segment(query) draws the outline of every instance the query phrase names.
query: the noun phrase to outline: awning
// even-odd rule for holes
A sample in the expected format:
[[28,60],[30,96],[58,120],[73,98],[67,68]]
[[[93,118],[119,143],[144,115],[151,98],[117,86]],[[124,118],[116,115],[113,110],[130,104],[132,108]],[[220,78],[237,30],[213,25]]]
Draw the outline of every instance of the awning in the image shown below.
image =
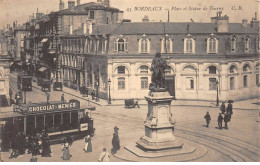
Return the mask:
[[41,67],[38,71],[43,72],[47,70],[49,68],[45,67]]
[[41,42],[44,42],[48,41],[48,38],[44,38]]

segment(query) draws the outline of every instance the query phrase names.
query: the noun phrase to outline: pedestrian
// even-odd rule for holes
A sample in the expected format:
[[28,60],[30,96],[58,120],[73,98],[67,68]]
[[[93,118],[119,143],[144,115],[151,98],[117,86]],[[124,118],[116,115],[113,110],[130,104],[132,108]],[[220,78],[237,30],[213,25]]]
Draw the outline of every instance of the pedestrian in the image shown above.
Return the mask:
[[111,153],[114,154],[119,150],[120,150],[120,138],[119,140],[118,131],[119,129],[116,125],[114,128],[114,132],[112,140],[112,144],[113,148],[112,147]]
[[62,156],[63,160],[70,160],[71,155],[70,154],[69,149],[69,145],[66,139],[65,138],[62,146],[63,156],[63,158]]
[[25,139],[23,139],[21,132],[18,132],[17,136],[16,137],[16,141],[18,149],[18,153],[19,155],[23,155],[24,154],[23,151],[24,153],[24,148],[25,144],[22,143],[25,143]]
[[85,94],[87,98],[88,96],[88,88],[85,87]]
[[223,128],[228,129],[228,124],[227,124],[229,121],[229,117],[227,113],[226,113],[224,117],[224,119],[225,127]]
[[136,105],[139,109],[140,108],[137,100],[134,105],[134,108]]
[[221,107],[220,105],[220,109],[222,113],[223,114],[224,114],[226,109],[225,106],[225,102],[222,102]]
[[13,137],[11,140],[11,153],[9,157],[9,159],[16,158],[19,156],[18,153],[18,149],[16,141],[16,137]]
[[227,109],[227,113],[229,117],[229,120],[231,120],[231,117],[233,113],[233,109],[231,101],[228,105]]
[[84,150],[87,154],[87,152],[92,152],[92,146],[91,139],[90,135],[87,135],[85,138],[85,146]]
[[204,117],[206,120],[207,127],[209,127],[209,122],[210,124],[211,117],[209,113],[208,111]]
[[91,93],[92,99],[93,101],[95,98],[95,94],[94,89]]
[[30,154],[32,151],[32,139],[33,139],[31,134],[29,134],[28,137],[27,147],[28,151],[27,154]]
[[24,155],[26,150],[26,137],[24,132],[19,134],[21,134],[21,150],[19,154],[22,155]]
[[49,138],[48,134],[44,131],[43,133],[42,140],[42,157],[51,157],[51,154],[50,156],[51,152]]
[[61,100],[64,104],[65,99],[64,96],[64,92],[61,97]]
[[222,124],[223,118],[221,114],[222,113],[219,113],[218,120],[218,125],[221,130],[222,128]]
[[101,162],[109,162],[110,160],[110,155],[106,150],[106,148],[103,148],[103,151],[100,155],[98,161]]
[[49,103],[50,95],[50,94],[46,92],[47,102],[48,103]]

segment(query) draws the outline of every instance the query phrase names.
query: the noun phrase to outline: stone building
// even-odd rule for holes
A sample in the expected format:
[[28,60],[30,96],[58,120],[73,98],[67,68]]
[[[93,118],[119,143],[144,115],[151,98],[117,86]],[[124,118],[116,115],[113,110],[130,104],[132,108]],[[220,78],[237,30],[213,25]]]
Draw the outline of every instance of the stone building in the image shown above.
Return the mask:
[[217,13],[217,17],[212,17],[210,23],[203,23],[189,22],[185,23],[165,22],[124,22],[100,25],[87,24],[81,28],[61,37],[62,50],[61,55],[62,81],[69,87],[77,89],[83,86],[88,87],[90,91],[98,89],[99,96],[107,99],[108,93],[108,79],[111,79],[111,95],[112,99],[119,99],[134,98],[143,99],[148,93],[149,84],[151,81],[151,74],[150,69],[152,60],[156,52],[161,52],[168,60],[169,65],[165,73],[167,90],[177,99],[206,100],[216,100],[217,90],[221,101],[232,99],[235,100],[246,99],[258,96],[259,90],[259,33],[259,22],[254,18],[249,22],[243,19],[241,23],[229,23],[229,17]]

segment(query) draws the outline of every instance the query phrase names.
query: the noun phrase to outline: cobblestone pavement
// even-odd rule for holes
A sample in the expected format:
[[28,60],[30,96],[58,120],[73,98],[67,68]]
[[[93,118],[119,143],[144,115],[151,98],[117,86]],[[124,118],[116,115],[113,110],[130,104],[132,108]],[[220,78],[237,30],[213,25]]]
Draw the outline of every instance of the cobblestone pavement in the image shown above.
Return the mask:
[[[175,134],[177,138],[192,141],[205,146],[208,150],[207,154],[203,157],[193,161],[211,162],[250,161],[260,161],[259,156],[260,152],[259,151],[259,135],[260,131],[259,126],[260,122],[256,122],[256,118],[258,114],[258,110],[251,110],[239,109],[235,110],[230,123],[229,124],[229,129],[217,129],[217,116],[220,111],[218,107],[202,107],[180,106],[172,106],[171,109],[176,119]],[[121,143],[121,151],[126,144],[137,141],[142,136],[144,136],[144,128],[143,124],[147,113],[147,105],[141,105],[141,108],[127,109],[119,105],[117,106],[98,106],[96,110],[92,114],[96,131],[92,141],[93,148],[93,152],[89,153],[84,153],[83,149],[85,144],[83,140],[75,141],[70,149],[71,154],[72,156],[70,162],[96,162],[104,146],[109,150],[112,148],[111,142],[113,133],[113,129],[115,125],[119,127],[119,135]],[[52,152],[52,157],[48,158],[43,158],[38,155],[38,161],[44,162],[59,161],[64,162],[61,158],[62,153],[60,144],[51,146]],[[2,160],[10,162],[27,162],[32,157],[29,154],[23,155],[15,159],[8,159],[9,153],[2,153]],[[28,92],[28,100],[37,101],[45,101],[45,94],[34,88],[33,92]],[[205,127],[205,121],[203,117],[208,110],[212,118],[209,129]],[[51,100],[60,100],[61,92],[51,92]],[[162,157],[156,160],[150,159],[150,161],[173,161],[173,157]],[[76,96],[65,93],[65,99],[78,97]],[[124,161],[112,156],[111,157],[111,161],[116,162]],[[78,98],[82,102],[87,103],[86,100]]]

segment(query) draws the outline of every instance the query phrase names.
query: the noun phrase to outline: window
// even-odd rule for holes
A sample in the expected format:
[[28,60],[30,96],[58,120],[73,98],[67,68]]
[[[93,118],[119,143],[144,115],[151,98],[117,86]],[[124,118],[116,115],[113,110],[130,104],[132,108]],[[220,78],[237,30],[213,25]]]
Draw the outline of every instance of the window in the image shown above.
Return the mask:
[[148,89],[148,78],[146,77],[141,77],[141,89]]
[[233,65],[232,65],[229,70],[230,73],[236,73],[237,71],[235,66]]
[[184,39],[184,53],[195,53],[195,40],[192,38],[188,38]]
[[248,82],[247,84],[248,78],[247,80],[247,75],[244,75],[243,78],[243,87],[248,87]]
[[256,84],[259,88],[260,86],[260,81],[259,83],[260,74],[256,74]]
[[250,70],[250,68],[248,64],[246,64],[245,66],[244,64],[243,71],[244,72],[249,72]]
[[139,52],[142,53],[148,53],[148,48],[149,40],[146,38],[141,38],[139,41]]
[[107,40],[102,40],[102,53],[105,53],[106,52],[106,48]]
[[235,78],[234,77],[230,77],[230,90],[234,90],[235,88]]
[[122,89],[120,90],[125,89],[125,78],[121,78],[123,77],[119,78],[118,79],[118,89]]
[[235,52],[236,50],[236,39],[233,35],[230,39],[230,52]]
[[217,88],[216,82],[216,78],[209,78],[209,90],[216,90],[217,89],[216,86]]
[[125,40],[126,39],[120,38],[116,40],[115,43],[115,52],[125,52],[127,49],[127,44]]
[[214,66],[209,66],[209,74],[216,74],[216,67]]
[[162,53],[171,53],[172,51],[172,40],[166,36],[163,40],[162,38],[162,42],[161,44],[162,50],[161,48]]
[[94,15],[94,11],[90,11],[90,19],[94,19],[95,18]]
[[125,66],[119,66],[118,69],[118,74],[125,74]]
[[193,90],[194,88],[194,79],[191,77],[187,77],[186,80],[186,84],[187,82],[186,86],[188,90]]
[[249,52],[250,50],[250,38],[249,37],[245,37],[244,40],[244,52]]
[[217,39],[215,38],[209,38],[208,41],[207,50],[208,48],[208,53],[217,53]]
[[140,67],[140,73],[143,74],[148,74],[148,66],[143,65],[143,66]]

